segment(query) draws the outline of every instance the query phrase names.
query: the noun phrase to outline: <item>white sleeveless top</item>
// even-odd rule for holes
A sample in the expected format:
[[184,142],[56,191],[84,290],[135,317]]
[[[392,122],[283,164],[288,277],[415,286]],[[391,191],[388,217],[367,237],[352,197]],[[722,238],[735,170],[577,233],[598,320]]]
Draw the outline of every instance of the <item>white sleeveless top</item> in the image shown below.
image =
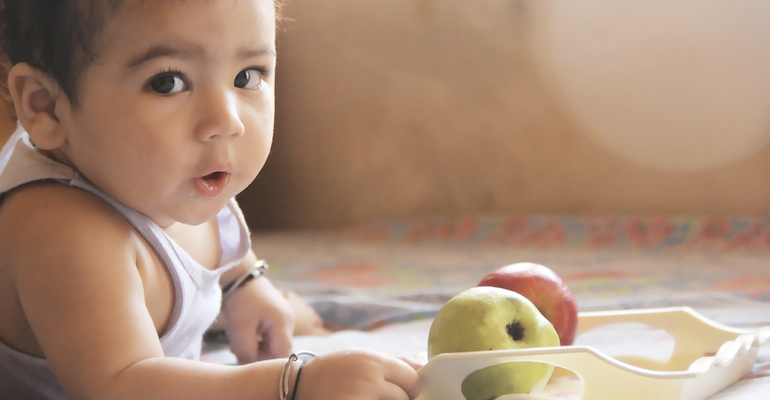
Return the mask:
[[[200,355],[203,335],[220,311],[221,295],[219,280],[222,274],[237,264],[247,253],[250,247],[249,232],[242,213],[235,200],[231,200],[217,215],[222,255],[219,268],[208,270],[195,261],[157,225],[144,215],[120,203],[94,186],[76,170],[48,158],[37,151],[26,133],[19,127],[0,152],[0,195],[23,184],[39,180],[50,179],[91,192],[106,201],[121,214],[157,253],[173,280],[175,295],[174,304],[167,331],[160,340],[165,356],[197,360]],[[0,341],[0,399],[51,399],[62,400],[66,397],[46,360],[23,354],[9,347]]]

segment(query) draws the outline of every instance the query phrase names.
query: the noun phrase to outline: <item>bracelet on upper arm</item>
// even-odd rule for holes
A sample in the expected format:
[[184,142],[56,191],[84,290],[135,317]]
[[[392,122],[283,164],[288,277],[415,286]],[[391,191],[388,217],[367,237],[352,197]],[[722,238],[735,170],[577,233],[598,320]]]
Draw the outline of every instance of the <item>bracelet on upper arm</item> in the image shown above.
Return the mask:
[[223,295],[223,301],[227,299],[239,288],[243,286],[252,279],[257,278],[265,274],[268,268],[268,264],[263,260],[258,260],[248,271],[226,286],[222,289]]

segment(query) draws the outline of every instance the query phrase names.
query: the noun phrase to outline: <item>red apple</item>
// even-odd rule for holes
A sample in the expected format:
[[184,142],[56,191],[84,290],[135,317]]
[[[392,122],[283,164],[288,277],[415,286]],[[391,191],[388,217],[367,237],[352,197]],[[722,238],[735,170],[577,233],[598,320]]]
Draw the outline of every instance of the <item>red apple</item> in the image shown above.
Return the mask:
[[573,345],[577,331],[578,319],[578,310],[576,300],[568,287],[558,275],[548,267],[533,263],[516,263],[499,268],[486,275],[477,286],[492,286],[507,289],[519,293],[531,301],[543,315],[551,322],[558,334],[561,345]]

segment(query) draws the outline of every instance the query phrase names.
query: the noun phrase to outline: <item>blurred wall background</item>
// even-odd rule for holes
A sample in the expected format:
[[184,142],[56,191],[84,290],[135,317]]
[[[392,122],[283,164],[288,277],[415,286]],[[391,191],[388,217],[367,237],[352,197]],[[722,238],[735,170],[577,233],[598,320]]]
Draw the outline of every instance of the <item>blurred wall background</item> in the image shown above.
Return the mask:
[[[393,218],[514,214],[684,214],[767,215],[770,207],[770,2],[757,0],[395,0],[385,2],[289,0],[278,39],[277,114],[273,151],[260,177],[238,198],[253,229],[319,229]],[[0,143],[15,128],[7,106],[1,108]]]
[[324,228],[391,218],[496,214],[707,214],[752,215],[770,213],[770,56],[770,3],[759,0],[717,1],[671,0],[394,0],[386,2],[290,0],[278,39],[277,114],[274,147],[263,172],[239,199],[253,229]]

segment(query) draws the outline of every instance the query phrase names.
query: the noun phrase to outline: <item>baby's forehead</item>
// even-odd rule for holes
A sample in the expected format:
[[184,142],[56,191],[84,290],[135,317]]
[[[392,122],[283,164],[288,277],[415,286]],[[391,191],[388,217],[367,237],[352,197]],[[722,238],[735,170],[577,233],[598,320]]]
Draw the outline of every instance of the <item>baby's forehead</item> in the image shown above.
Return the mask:
[[97,5],[91,9],[99,9],[105,20],[112,20],[129,14],[140,15],[150,15],[170,6],[177,6],[187,8],[195,9],[197,5],[203,4],[220,6],[223,8],[234,8],[241,3],[253,3],[263,5],[273,15],[273,19],[280,19],[278,11],[283,3],[281,0],[81,0]]
[[[113,10],[117,10],[121,8],[141,7],[148,7],[146,11],[151,11],[153,6],[162,6],[172,2],[181,4],[192,5],[196,3],[221,3],[235,5],[240,1],[238,0],[85,0],[93,2],[104,3],[109,6]],[[277,3],[277,0],[262,0],[268,3],[273,4]]]
[[[109,3],[109,10],[105,10],[101,31],[97,38],[103,38],[113,24],[120,24],[143,25],[154,30],[173,30],[179,20],[191,16],[204,21],[213,19],[211,12],[213,5],[216,9],[233,10],[242,6],[250,7],[254,10],[258,10],[260,16],[246,21],[237,21],[234,17],[229,23],[246,27],[262,24],[274,30],[277,17],[276,8],[277,0],[85,0],[94,2]],[[152,24],[159,21],[162,15],[165,19],[163,24]]]
[[[173,47],[187,55],[206,49],[209,56],[229,56],[236,48],[241,53],[257,50],[275,54],[275,4],[273,0],[123,0],[122,6],[106,22],[94,45],[96,58],[111,57],[134,52],[138,49],[152,46]],[[114,2],[115,0],[100,0]]]

